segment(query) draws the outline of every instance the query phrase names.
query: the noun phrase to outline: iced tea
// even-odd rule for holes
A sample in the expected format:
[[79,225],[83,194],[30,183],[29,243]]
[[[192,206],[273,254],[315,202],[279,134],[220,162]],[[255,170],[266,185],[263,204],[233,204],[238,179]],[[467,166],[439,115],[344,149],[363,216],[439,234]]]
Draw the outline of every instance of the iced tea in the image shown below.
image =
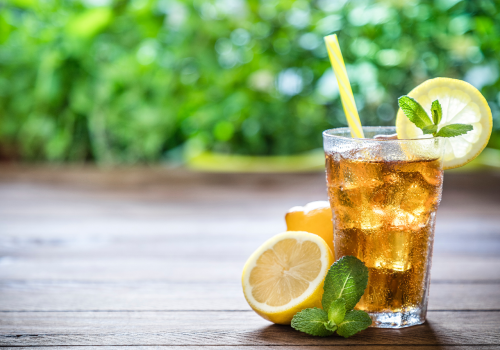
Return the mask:
[[[410,148],[398,144],[398,140],[392,141],[381,140],[371,144],[327,149],[325,143],[328,192],[333,214],[335,259],[348,255],[355,256],[364,262],[369,270],[369,281],[364,295],[355,308],[368,312],[374,318],[375,324],[383,327],[392,325],[398,327],[421,323],[425,320],[426,305],[436,211],[441,198],[443,174],[439,150],[429,152],[418,150],[415,155]],[[360,143],[364,141],[352,141]]]

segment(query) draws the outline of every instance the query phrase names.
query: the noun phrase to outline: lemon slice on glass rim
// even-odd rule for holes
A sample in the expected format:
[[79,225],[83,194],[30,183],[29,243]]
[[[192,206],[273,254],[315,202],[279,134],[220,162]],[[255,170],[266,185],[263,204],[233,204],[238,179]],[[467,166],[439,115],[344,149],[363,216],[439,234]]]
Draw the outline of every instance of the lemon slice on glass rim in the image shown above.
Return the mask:
[[293,317],[296,313],[306,308],[316,307],[320,308],[323,291],[323,283],[330,267],[334,261],[332,252],[326,242],[317,235],[302,231],[288,231],[277,235],[268,240],[251,255],[245,264],[242,275],[242,283],[244,295],[251,308],[261,316],[269,321],[280,324],[290,324]]
[[[473,130],[464,135],[449,138],[445,139],[445,150],[443,158],[443,169],[450,169],[460,167],[468,163],[478,156],[487,145],[492,131],[492,116],[491,111],[484,97],[475,87],[464,81],[448,78],[434,78],[426,81],[415,88],[407,95],[417,101],[422,106],[429,116],[431,116],[431,105],[434,100],[438,100],[442,107],[442,119],[437,129],[450,124],[460,123],[473,125]],[[396,125],[397,134],[399,139],[411,139],[428,137],[406,117],[403,111],[399,109],[397,114]]]

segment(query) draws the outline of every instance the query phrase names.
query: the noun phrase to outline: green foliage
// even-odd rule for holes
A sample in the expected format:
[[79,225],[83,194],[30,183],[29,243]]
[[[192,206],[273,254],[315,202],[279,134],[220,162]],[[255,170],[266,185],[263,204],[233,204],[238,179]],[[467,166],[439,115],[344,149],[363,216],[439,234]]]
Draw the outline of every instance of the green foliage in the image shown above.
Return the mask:
[[429,117],[421,105],[411,97],[406,96],[402,96],[398,99],[398,103],[405,116],[419,128],[423,131],[423,134],[430,134],[436,137],[454,137],[465,134],[468,132],[473,130],[473,126],[469,124],[450,124],[443,126],[438,130],[438,125],[442,118],[442,108],[440,102],[437,100],[433,101],[431,106],[432,120]]
[[341,298],[338,298],[332,302],[328,311],[328,319],[333,321],[332,322],[336,325],[337,325],[341,324],[345,317],[346,311],[346,304],[345,299]]
[[347,338],[367,328],[372,324],[372,320],[366,312],[358,310],[352,310],[347,312],[344,319],[342,323],[339,324],[337,332],[340,336]]
[[324,310],[329,310],[331,303],[340,298],[344,299],[345,304],[344,306],[346,310],[350,310],[354,308],[363,295],[367,285],[368,279],[368,270],[364,263],[355,257],[351,256],[344,256],[335,262],[327,273],[324,284],[324,293],[322,299],[322,305]]
[[301,311],[294,316],[291,323],[291,327],[295,329],[306,333],[311,335],[324,337],[332,335],[335,330],[336,329],[330,330],[324,326],[328,323],[328,316],[327,312],[321,309],[317,308],[309,308]]
[[347,338],[369,327],[372,323],[371,319],[365,311],[352,310],[362,297],[366,288],[368,279],[368,270],[362,261],[353,256],[344,256],[335,262],[330,268],[324,280],[324,293],[322,297],[322,305],[323,309],[313,308],[307,308],[295,314],[291,323],[292,328],[311,335],[324,337],[331,335],[336,331],[340,335]]
[[398,100],[399,107],[401,108],[404,113],[418,128],[422,129],[429,125],[432,125],[432,122],[427,114],[421,105],[412,98],[407,96],[401,96]]
[[468,124],[450,124],[442,128],[437,132],[436,136],[441,137],[454,137],[465,134],[470,131],[473,130],[473,126]]
[[442,116],[442,109],[441,105],[438,100],[434,100],[436,101],[433,101],[431,106],[432,120],[433,124],[437,126],[441,122]]
[[426,79],[441,76],[470,80],[481,88],[493,111],[495,122],[491,146],[500,147],[499,103],[500,15],[496,1],[424,0],[403,1],[387,0],[334,1],[244,0],[83,0],[79,1],[49,0],[12,0],[0,4],[0,158],[31,160],[69,161],[94,161],[105,163],[153,162],[178,153],[180,149],[196,152],[206,150],[244,154],[292,154],[321,147],[321,130],[346,124],[322,37],[333,32],[338,34],[363,125],[393,125],[398,98]]

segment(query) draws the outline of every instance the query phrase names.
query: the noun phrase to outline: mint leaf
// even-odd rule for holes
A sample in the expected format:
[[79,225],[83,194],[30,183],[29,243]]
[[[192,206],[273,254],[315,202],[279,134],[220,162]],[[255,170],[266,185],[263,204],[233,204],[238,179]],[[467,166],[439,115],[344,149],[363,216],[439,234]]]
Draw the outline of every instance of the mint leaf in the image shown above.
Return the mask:
[[343,321],[343,322],[338,325],[337,333],[345,338],[347,338],[367,328],[372,324],[372,320],[366,312],[357,310],[353,310],[347,312]]
[[323,310],[318,308],[311,308],[305,309],[294,315],[291,325],[294,329],[316,336],[327,336],[331,335],[336,331],[340,336],[348,337],[368,327],[372,322],[368,314],[363,311],[351,311],[358,302],[363,294],[368,282],[368,270],[362,261],[353,256],[345,256],[334,263],[330,268],[324,282],[324,292],[322,302]]
[[431,134],[435,137],[453,137],[465,134],[469,131],[473,130],[473,126],[468,124],[452,124],[444,126],[438,132],[437,130],[438,126],[442,119],[442,108],[438,100],[433,101],[431,106],[432,122],[423,108],[417,101],[407,96],[401,96],[398,100],[398,104],[408,118],[412,122],[426,134]]
[[326,329],[331,331],[334,332],[338,328],[334,321],[329,320],[326,324],[325,322],[325,327]]
[[423,133],[426,134],[434,134],[437,130],[438,126],[436,125],[429,125],[422,128]]
[[473,130],[473,126],[468,124],[451,124],[443,127],[433,136],[442,137],[453,137],[465,134],[469,131]]
[[294,315],[291,324],[292,327],[297,330],[315,336],[328,336],[333,334],[333,331],[326,328],[325,324],[328,324],[328,316],[327,312],[321,309],[317,308],[309,308],[305,309]]
[[333,301],[328,311],[328,318],[330,322],[335,322],[333,323],[337,325],[339,324],[343,321],[346,313],[346,304],[345,299],[341,298],[338,299]]
[[440,122],[442,118],[442,109],[440,104],[438,100],[432,101],[431,110],[434,126],[435,124],[437,126]]
[[334,300],[341,298],[345,299],[346,304],[345,305],[346,310],[352,310],[362,296],[367,285],[368,277],[368,270],[362,261],[353,256],[344,256],[344,257],[336,261],[330,268],[325,278],[324,287],[324,292],[322,300],[322,305],[324,310],[329,310],[330,306]]
[[421,129],[428,125],[431,125],[432,123],[429,117],[421,105],[412,98],[405,96],[401,96],[398,100],[398,104],[405,114],[417,127]]

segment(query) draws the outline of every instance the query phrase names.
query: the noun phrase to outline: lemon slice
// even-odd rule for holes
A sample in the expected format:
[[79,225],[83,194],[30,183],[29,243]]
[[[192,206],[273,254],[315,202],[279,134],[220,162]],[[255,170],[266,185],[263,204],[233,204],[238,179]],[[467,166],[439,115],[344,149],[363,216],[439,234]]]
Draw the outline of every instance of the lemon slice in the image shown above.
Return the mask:
[[288,231],[277,235],[267,241],[254,252],[247,261],[243,269],[242,280],[243,291],[247,301],[254,311],[264,318],[272,322],[280,324],[290,324],[293,317],[296,313],[306,308],[315,307],[321,307],[321,302],[324,278],[333,262],[333,256],[332,252],[324,240],[315,234],[299,231]]
[[[474,129],[466,134],[446,139],[443,160],[443,169],[450,169],[465,165],[479,155],[488,143],[492,129],[492,114],[487,102],[481,93],[469,83],[459,80],[447,78],[434,78],[426,81],[411,91],[408,95],[420,103],[431,118],[431,103],[438,99],[442,107],[442,119],[438,128],[451,124],[459,123],[472,125]],[[399,108],[396,121],[396,130],[399,139],[410,139],[428,137],[406,117],[403,111]]]

